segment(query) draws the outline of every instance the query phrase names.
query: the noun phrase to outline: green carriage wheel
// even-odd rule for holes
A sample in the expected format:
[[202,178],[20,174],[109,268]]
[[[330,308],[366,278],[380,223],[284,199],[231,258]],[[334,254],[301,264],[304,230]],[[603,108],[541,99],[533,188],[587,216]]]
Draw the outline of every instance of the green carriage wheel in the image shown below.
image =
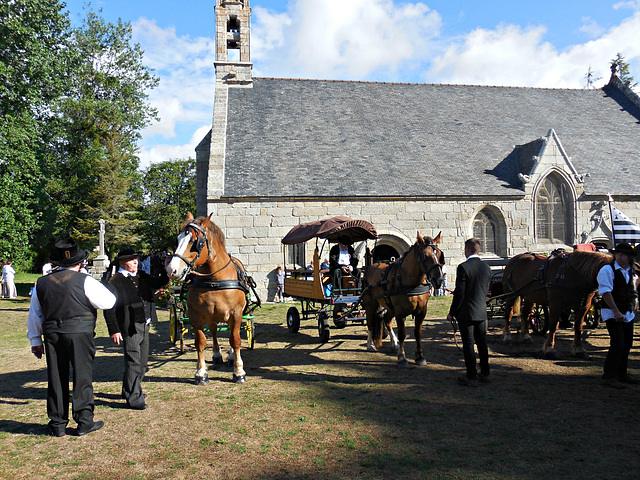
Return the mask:
[[170,306],[169,316],[170,326],[169,334],[170,336],[170,341],[175,345],[177,339],[176,332],[176,324],[177,316],[175,303]]

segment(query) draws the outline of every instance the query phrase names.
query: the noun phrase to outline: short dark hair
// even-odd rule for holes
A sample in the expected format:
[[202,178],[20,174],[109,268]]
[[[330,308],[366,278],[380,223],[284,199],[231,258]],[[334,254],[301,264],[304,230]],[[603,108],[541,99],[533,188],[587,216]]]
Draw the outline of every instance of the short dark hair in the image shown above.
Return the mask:
[[464,245],[466,250],[470,251],[473,254],[478,254],[480,251],[480,242],[476,237],[466,240]]

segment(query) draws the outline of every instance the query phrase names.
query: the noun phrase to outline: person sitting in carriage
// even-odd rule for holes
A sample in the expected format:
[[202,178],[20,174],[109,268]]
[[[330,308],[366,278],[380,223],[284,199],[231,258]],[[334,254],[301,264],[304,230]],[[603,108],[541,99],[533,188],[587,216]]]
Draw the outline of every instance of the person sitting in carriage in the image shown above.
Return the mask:
[[346,275],[356,279],[359,277],[358,262],[358,257],[352,245],[352,240],[348,236],[344,235],[338,238],[338,243],[331,248],[329,256],[330,262],[330,274],[334,281],[338,281]]

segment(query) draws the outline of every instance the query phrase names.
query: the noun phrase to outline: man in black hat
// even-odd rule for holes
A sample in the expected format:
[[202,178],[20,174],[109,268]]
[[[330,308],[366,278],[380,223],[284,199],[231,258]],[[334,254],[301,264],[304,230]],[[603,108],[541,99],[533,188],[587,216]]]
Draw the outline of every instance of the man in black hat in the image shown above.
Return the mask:
[[357,269],[358,262],[358,258],[352,245],[352,240],[348,236],[344,235],[338,238],[338,243],[331,248],[329,253],[330,261],[330,267],[329,269],[332,277],[336,269],[340,269],[342,273],[354,275],[354,273]]
[[635,316],[634,311],[638,297],[635,285],[633,265],[636,253],[631,245],[623,243],[617,245],[613,251],[614,260],[611,264],[603,266],[598,274],[599,293],[608,308],[601,308],[601,317],[605,320],[610,337],[610,346],[605,360],[602,384],[618,389],[625,388],[625,384],[638,384],[640,381],[627,373],[628,357],[633,341],[633,321]]
[[[164,269],[152,276],[138,268],[139,253],[130,248],[119,251],[117,258],[113,261],[119,266],[117,273],[110,278],[109,285],[115,289],[117,300],[114,307],[104,311],[104,315],[112,341],[118,345],[123,342],[125,366],[121,396],[125,399],[128,408],[139,410],[147,409],[146,398],[142,390],[142,382],[147,369],[149,342],[149,326],[155,313],[154,293],[160,288],[168,283],[169,279]],[[165,265],[171,259],[167,257]]]
[[59,267],[51,273],[38,279],[31,300],[27,324],[32,353],[38,358],[46,354],[48,380],[47,399],[47,414],[50,419],[49,428],[51,435],[58,437],[64,436],[69,419],[69,363],[73,368],[72,415],[77,424],[77,435],[84,435],[101,428],[105,422],[100,421],[94,422],[93,365],[96,350],[94,340],[97,309],[111,308],[117,300],[110,290],[92,277],[79,272],[82,261],[88,256],[88,252],[80,250],[72,239],[56,242],[51,258],[52,263]]

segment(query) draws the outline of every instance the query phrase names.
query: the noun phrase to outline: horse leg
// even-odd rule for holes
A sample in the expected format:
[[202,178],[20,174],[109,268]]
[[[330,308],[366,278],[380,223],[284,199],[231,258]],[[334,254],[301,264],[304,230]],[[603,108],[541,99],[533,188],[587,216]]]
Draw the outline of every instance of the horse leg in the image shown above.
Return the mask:
[[519,336],[521,342],[528,344],[532,344],[532,339],[529,333],[530,318],[533,313],[534,303],[526,299],[521,300],[520,317],[520,332]]
[[582,343],[582,333],[585,317],[590,309],[592,300],[595,292],[587,296],[584,303],[579,308],[575,310],[574,335],[572,353],[577,357],[583,360],[588,360],[589,356]]
[[512,319],[514,313],[518,307],[521,298],[510,295],[506,297],[504,310],[505,312],[505,323],[503,333],[503,343],[510,345],[512,344],[512,337],[510,331],[510,327]]
[[[400,368],[408,368],[409,364],[406,358],[404,346],[405,344],[406,332],[405,321],[405,317],[396,317],[396,322],[398,331],[398,335],[397,340],[398,340],[397,355],[397,363]],[[390,322],[389,326],[392,324]]]
[[234,320],[230,320],[229,327],[230,334],[229,341],[231,347],[230,352],[230,356],[234,366],[233,381],[236,383],[244,383],[246,380],[245,375],[247,374],[243,368],[243,362],[241,356],[241,342],[240,331],[241,317]]
[[416,364],[420,366],[424,366],[427,364],[426,360],[423,355],[421,346],[422,328],[423,322],[427,312],[420,312],[418,316],[415,319],[415,325],[414,334],[416,345],[416,351],[415,356]]
[[215,365],[223,365],[223,358],[220,346],[217,337],[217,324],[211,324],[210,328],[212,336],[212,346],[213,352],[212,363]]
[[[389,334],[390,345],[392,349],[398,352],[400,345],[399,339],[400,333],[400,322],[401,321],[397,320],[398,328],[398,335],[397,337],[393,329],[392,322],[394,315],[389,309],[383,317],[383,324],[386,328]],[[402,319],[402,335],[404,340],[405,331],[404,330],[404,319]]]
[[560,314],[562,313],[562,307],[550,304],[549,305],[549,328],[548,335],[542,350],[546,358],[552,360],[557,360],[558,356],[555,347],[555,337],[557,332]]
[[382,343],[382,321],[377,303],[370,303],[365,306],[366,321],[368,330],[367,339],[367,351],[372,352],[377,352]]
[[194,325],[195,344],[197,355],[197,370],[195,374],[195,381],[196,385],[205,385],[209,383],[208,373],[205,361],[205,350],[207,342],[205,334],[201,327],[197,329]]

